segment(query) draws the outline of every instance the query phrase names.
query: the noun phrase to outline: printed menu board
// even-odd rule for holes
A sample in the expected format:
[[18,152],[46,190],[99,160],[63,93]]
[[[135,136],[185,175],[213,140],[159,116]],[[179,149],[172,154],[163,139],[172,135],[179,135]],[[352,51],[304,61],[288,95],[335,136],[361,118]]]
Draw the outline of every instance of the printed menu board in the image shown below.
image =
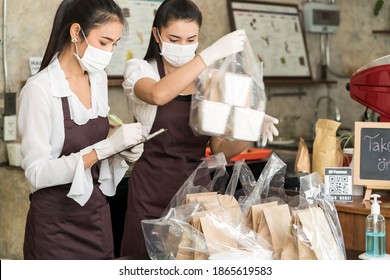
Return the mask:
[[132,58],[142,58],[144,57],[149,43],[152,25],[156,11],[163,1],[164,0],[116,0],[117,4],[122,8],[128,23],[128,32],[118,43],[114,51],[110,65],[106,69],[107,74],[110,76],[122,76],[126,61]]
[[291,78],[296,77],[311,78],[311,71],[307,53],[305,38],[302,30],[298,7],[297,5],[265,2],[259,2],[236,0],[228,0],[228,5],[231,27],[232,30],[241,29],[245,29],[247,35],[253,50],[259,61],[264,61],[264,77],[276,77]]

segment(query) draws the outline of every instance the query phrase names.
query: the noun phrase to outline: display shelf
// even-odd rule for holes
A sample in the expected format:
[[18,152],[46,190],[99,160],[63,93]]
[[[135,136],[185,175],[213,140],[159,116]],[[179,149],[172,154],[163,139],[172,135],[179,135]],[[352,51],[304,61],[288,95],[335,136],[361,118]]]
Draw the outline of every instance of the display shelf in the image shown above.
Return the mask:
[[281,86],[302,85],[311,85],[330,84],[335,84],[338,82],[334,80],[316,80],[310,79],[290,78],[264,78],[264,82],[267,87],[267,85],[272,86]]
[[111,87],[122,87],[122,85],[123,81],[124,81],[122,76],[109,76],[108,79],[108,86]]
[[372,32],[375,34],[390,34],[390,29],[386,29],[388,30],[373,30]]

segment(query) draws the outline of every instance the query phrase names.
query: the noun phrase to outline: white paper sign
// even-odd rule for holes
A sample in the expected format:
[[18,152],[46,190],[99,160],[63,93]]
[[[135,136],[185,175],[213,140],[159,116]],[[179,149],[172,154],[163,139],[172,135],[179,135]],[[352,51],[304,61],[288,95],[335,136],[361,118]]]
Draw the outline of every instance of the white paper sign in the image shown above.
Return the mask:
[[29,61],[30,73],[31,75],[35,75],[38,71],[41,65],[43,57],[29,57]]

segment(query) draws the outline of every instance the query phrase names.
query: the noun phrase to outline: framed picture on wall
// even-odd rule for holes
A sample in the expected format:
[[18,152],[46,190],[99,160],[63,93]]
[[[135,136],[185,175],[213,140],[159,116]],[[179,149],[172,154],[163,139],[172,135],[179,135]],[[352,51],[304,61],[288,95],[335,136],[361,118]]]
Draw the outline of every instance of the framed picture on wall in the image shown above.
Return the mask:
[[294,4],[237,0],[227,0],[230,24],[232,30],[245,29],[248,38],[254,52],[258,60],[264,62],[264,78],[299,78],[312,79],[312,75],[307,50],[305,38],[303,30],[298,6]]
[[123,73],[126,61],[132,58],[138,58],[142,59],[146,53],[150,38],[151,30],[155,14],[158,8],[164,0],[116,0],[116,2],[122,9],[125,17],[128,23],[128,33],[118,42],[109,65],[106,69],[106,71],[110,78],[122,78]]

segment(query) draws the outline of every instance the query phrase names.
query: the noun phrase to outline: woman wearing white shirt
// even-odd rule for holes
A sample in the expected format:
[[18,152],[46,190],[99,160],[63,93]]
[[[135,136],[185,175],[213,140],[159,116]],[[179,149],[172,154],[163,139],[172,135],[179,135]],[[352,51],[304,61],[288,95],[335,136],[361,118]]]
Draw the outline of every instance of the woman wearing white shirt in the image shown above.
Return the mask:
[[[116,155],[130,145],[139,142],[142,138],[141,124],[125,124],[118,129],[107,139],[109,128],[107,116],[109,111],[108,100],[107,76],[104,69],[109,62],[115,45],[122,35],[123,26],[126,22],[119,6],[112,0],[63,0],[57,10],[50,39],[39,72],[28,80],[21,92],[18,121],[19,132],[22,140],[21,149],[23,157],[22,166],[31,185],[30,206],[26,223],[24,250],[24,259],[113,259],[113,245],[110,212],[106,197],[114,195],[116,187],[128,168],[122,155]],[[137,160],[142,150],[142,146],[126,154],[130,160]]]
[[223,152],[228,159],[241,152],[249,146],[250,142],[232,141],[216,137],[200,136],[195,136],[189,125],[191,94],[195,92],[195,81],[202,71],[219,59],[223,58],[243,50],[245,35],[243,30],[236,31],[226,35],[197,55],[194,55],[198,45],[198,35],[202,20],[202,14],[196,5],[190,0],[165,0],[158,9],[153,23],[152,32],[147,53],[144,60],[134,59],[127,62],[124,76],[125,80],[123,84],[124,90],[133,103],[133,112],[135,117],[142,125],[145,134],[154,132],[161,128],[166,128],[167,132],[145,143],[143,155],[135,164],[129,179],[128,199],[126,216],[121,251],[122,256],[131,259],[149,259],[144,239],[141,224],[141,220],[159,218],[172,198],[187,179],[200,163],[205,154],[205,148],[209,142],[213,153]]

